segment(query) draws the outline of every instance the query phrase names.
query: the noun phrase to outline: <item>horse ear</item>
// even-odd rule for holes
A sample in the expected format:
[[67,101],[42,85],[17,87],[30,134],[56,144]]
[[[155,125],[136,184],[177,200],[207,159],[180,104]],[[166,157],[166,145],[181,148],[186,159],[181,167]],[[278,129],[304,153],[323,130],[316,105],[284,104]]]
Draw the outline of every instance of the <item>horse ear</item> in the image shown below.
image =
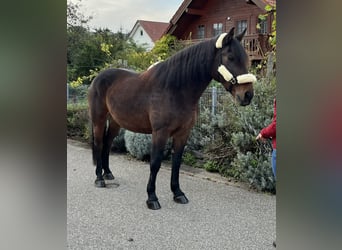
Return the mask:
[[223,45],[228,45],[233,38],[234,36],[234,31],[235,27],[232,27],[228,33],[224,38],[222,42]]
[[243,37],[244,37],[244,36],[246,32],[247,28],[245,28],[241,33],[236,36],[236,39],[241,42]]

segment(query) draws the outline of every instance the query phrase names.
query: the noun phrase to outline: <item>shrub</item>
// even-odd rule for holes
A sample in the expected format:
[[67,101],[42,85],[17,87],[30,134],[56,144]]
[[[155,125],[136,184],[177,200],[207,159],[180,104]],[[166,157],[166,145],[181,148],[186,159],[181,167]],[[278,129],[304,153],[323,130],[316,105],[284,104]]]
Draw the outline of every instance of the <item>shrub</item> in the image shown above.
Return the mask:
[[194,155],[189,152],[184,152],[182,159],[183,163],[190,166],[194,166],[196,163],[196,159]]
[[[151,134],[146,134],[136,133],[126,130],[124,136],[126,148],[129,153],[134,157],[140,160],[149,160],[151,156],[152,136]],[[172,142],[169,140],[165,147],[164,154],[164,159],[168,158],[171,154]]]
[[67,107],[67,137],[70,138],[81,141],[85,142],[89,142],[90,135],[91,133],[88,115],[88,108],[87,104],[68,104]]
[[121,128],[119,131],[119,133],[114,139],[112,145],[111,150],[119,152],[126,152],[125,139],[124,137],[125,135],[126,130]]
[[203,166],[206,171],[211,172],[217,172],[219,171],[219,167],[215,161],[210,161],[210,160],[206,162],[205,163]]
[[128,152],[134,157],[140,160],[149,160],[150,158],[151,142],[151,135],[149,134],[144,134],[136,133],[126,130],[124,135],[125,145]]
[[269,124],[273,115],[273,100],[275,96],[275,78],[270,83],[263,79],[254,85],[255,95],[251,104],[245,107],[236,106],[230,95],[226,95],[222,98],[223,106],[223,111],[213,116],[210,114],[209,110],[205,110],[200,114],[201,124],[194,127],[192,134],[199,138],[199,145],[205,153],[206,157],[206,162],[203,167],[211,171],[219,171],[222,175],[234,177],[235,179],[249,183],[252,188],[263,191],[275,192],[275,181],[272,173],[270,155],[272,149],[270,143],[264,143],[256,141],[255,138],[261,129]]
[[233,172],[235,177],[250,184],[254,188],[258,190],[265,191],[275,192],[275,179],[274,179],[271,167],[271,154],[272,148],[270,142],[264,143],[256,141],[255,138],[262,128],[266,126],[270,123],[273,116],[273,100],[275,96],[275,79],[268,83],[264,82],[260,82],[255,85],[255,97],[250,105],[246,107],[236,108],[234,114],[241,131],[234,131],[231,136],[230,144],[236,154],[235,159],[230,159],[231,165],[226,172],[228,174]]

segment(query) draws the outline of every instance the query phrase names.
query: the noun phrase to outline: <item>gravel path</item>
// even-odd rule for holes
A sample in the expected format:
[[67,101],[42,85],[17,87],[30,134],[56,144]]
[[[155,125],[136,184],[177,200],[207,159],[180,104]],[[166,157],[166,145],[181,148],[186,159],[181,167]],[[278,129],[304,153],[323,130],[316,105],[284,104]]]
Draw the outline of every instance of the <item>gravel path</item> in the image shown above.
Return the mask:
[[157,177],[157,193],[162,209],[154,211],[147,209],[145,202],[147,198],[146,187],[149,174],[149,167],[148,163],[133,160],[124,155],[111,154],[110,159],[110,165],[115,178],[114,182],[106,188],[100,189],[94,187],[95,169],[92,163],[91,150],[73,141],[69,140],[67,145],[68,161],[67,186],[68,249],[144,249],[148,250],[159,249],[197,249],[230,249],[234,250],[243,249],[274,249],[272,243],[276,236],[276,197],[272,195],[250,191],[245,188],[227,182],[225,178],[198,169],[182,170],[180,177],[180,186],[189,199],[189,203],[184,205],[178,204],[173,201],[170,189],[170,168],[164,163]]

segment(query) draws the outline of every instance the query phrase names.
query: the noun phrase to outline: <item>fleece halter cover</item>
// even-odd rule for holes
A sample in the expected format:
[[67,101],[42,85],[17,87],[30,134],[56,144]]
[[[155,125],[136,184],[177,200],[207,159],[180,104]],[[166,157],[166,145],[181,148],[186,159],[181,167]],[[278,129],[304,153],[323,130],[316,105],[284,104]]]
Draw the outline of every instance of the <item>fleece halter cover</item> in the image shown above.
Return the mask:
[[[252,83],[256,82],[257,79],[256,78],[254,75],[249,73],[247,74],[238,75],[235,82],[233,81],[231,80],[235,78],[233,76],[230,72],[225,66],[221,64],[218,68],[218,71],[227,82],[228,82],[232,81],[232,84],[238,83],[239,84],[249,83],[252,82]],[[228,34],[226,33],[222,33],[217,40],[215,45],[218,49],[222,48],[222,45],[224,37]]]

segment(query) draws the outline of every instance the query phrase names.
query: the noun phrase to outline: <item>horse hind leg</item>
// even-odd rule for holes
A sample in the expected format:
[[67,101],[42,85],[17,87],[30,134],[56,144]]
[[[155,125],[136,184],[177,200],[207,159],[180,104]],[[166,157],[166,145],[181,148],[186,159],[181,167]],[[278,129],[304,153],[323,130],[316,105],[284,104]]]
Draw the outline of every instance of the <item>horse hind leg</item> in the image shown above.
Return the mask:
[[[92,141],[93,161],[96,166],[95,174],[96,173],[95,187],[105,187],[105,182],[103,176],[103,169],[106,173],[110,172],[108,164],[108,158],[110,147],[106,145],[109,137],[108,135],[109,127],[108,125],[107,127],[108,111],[105,100],[105,90],[99,85],[100,81],[95,78],[90,87],[88,93],[89,113],[92,124]],[[107,176],[105,177],[111,178],[111,176]]]
[[104,121],[93,123],[93,140],[92,144],[93,152],[93,161],[96,166],[95,175],[96,173],[95,186],[98,187],[105,187],[105,182],[102,175],[103,167],[102,154],[103,156],[103,144],[104,146],[103,140],[105,136],[105,119]]
[[102,161],[102,167],[104,172],[103,175],[104,180],[114,180],[114,177],[109,167],[109,154],[111,149],[112,143],[114,138],[118,135],[120,127],[114,120],[110,118],[107,122],[108,125],[106,130],[105,131],[103,140]]

